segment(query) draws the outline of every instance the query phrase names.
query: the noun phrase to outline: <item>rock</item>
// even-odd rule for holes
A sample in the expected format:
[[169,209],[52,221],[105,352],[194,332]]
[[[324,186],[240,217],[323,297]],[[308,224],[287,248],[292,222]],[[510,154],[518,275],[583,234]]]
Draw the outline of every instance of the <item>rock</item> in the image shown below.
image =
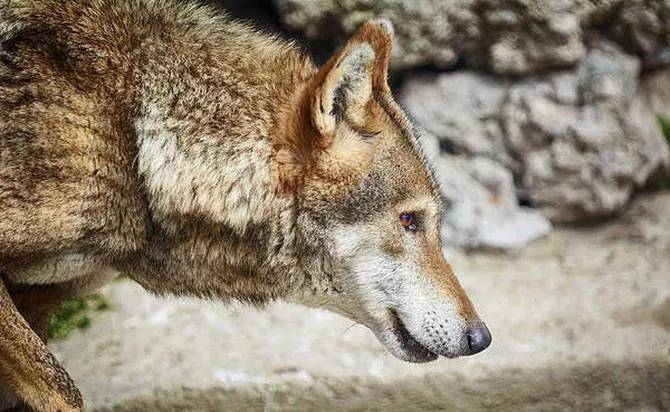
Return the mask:
[[367,19],[382,16],[389,18],[394,24],[397,40],[393,58],[393,68],[399,69],[430,64],[439,67],[448,67],[454,64],[461,56],[502,73],[520,73],[552,67],[559,67],[573,64],[584,55],[584,47],[581,41],[581,29],[575,16],[572,2],[550,2],[534,5],[532,1],[520,1],[518,5],[490,1],[460,0],[456,1],[426,0],[418,2],[411,0],[385,0],[379,1],[357,0],[340,1],[274,0],[275,4],[284,25],[291,30],[300,31],[312,40],[327,40],[332,44],[340,44]]
[[[341,45],[363,22],[369,19],[382,16],[389,18],[394,24],[397,41],[393,51],[393,68],[403,68],[431,64],[441,67],[451,66],[457,59],[457,51],[449,44],[458,29],[452,21],[471,22],[467,25],[477,32],[476,17],[471,11],[473,1],[446,2],[437,0],[413,1],[396,1],[392,0],[372,1],[321,1],[317,2],[308,0],[275,0],[274,3],[280,15],[283,25],[291,30],[302,32],[308,39],[327,42],[331,46]],[[471,35],[477,36],[478,32]]]
[[[483,65],[496,73],[507,74],[521,74],[574,65],[584,56],[586,50],[582,38],[584,34],[581,27],[581,19],[583,12],[578,1],[554,1],[520,0],[505,2],[494,0],[485,0],[476,3],[480,18],[479,22],[481,34],[478,48],[466,52],[471,56],[484,60]],[[482,45],[486,48],[482,57],[476,55]]]
[[506,82],[465,71],[459,71],[448,75],[413,75],[405,83],[400,92],[400,100],[407,108],[411,116],[427,133],[438,138],[443,151],[454,154],[478,154],[491,157],[496,153],[505,153],[504,146],[498,123],[498,114],[507,90]]
[[643,75],[641,79],[641,94],[645,97],[653,112],[654,113],[667,119],[670,119],[670,69],[664,69],[662,70],[657,70]]
[[592,50],[573,74],[550,75],[511,86],[501,110],[500,119],[509,155],[518,161],[517,174],[520,195],[554,221],[565,222],[609,215],[619,210],[627,203],[635,189],[644,186],[651,177],[668,166],[668,147],[662,136],[650,109],[637,94],[639,63],[636,59],[604,44],[601,48]]
[[485,156],[498,162],[513,172],[518,195],[555,222],[568,222],[609,215],[619,210],[627,203],[635,189],[644,186],[649,179],[668,167],[668,147],[660,133],[653,114],[645,100],[637,91],[640,66],[636,57],[625,54],[610,44],[604,43],[589,52],[577,70],[544,75],[529,79],[514,81],[465,72],[427,76],[411,76],[401,89],[400,100],[420,125],[439,140],[443,150],[461,155]]
[[445,154],[440,154],[439,144],[435,137],[423,132],[421,139],[426,152],[435,172],[441,189],[448,203],[448,209],[443,226],[443,238],[447,246],[457,246],[471,248],[480,247],[501,249],[519,247],[550,232],[551,226],[548,220],[537,211],[523,207],[519,207],[511,172],[496,162],[484,157],[470,157]]
[[614,39],[628,51],[640,56],[646,67],[656,67],[670,63],[670,0],[627,0],[620,3],[618,12],[615,19],[608,25],[610,36]]
[[488,70],[500,74],[526,74],[574,66],[584,58],[591,38],[595,34],[613,39],[630,52],[639,55],[648,66],[670,63],[670,3],[666,0],[635,0],[623,2],[619,0],[519,0],[504,2],[497,0],[378,0],[272,0],[284,27],[304,34],[307,38],[333,47],[341,44],[367,19],[382,16],[389,18],[395,25],[397,43],[394,51],[392,63],[394,70],[429,65],[441,68],[451,67],[460,60],[468,67]]
[[[459,155],[475,155],[496,160],[509,169],[514,165],[514,161],[508,154],[502,132],[500,128],[499,113],[508,89],[508,81],[465,71],[460,71],[447,75],[430,75],[422,74],[411,76],[404,84],[400,92],[400,100],[414,121],[418,123],[425,133],[438,141],[438,148],[446,154]],[[505,174],[510,173],[504,169]]]

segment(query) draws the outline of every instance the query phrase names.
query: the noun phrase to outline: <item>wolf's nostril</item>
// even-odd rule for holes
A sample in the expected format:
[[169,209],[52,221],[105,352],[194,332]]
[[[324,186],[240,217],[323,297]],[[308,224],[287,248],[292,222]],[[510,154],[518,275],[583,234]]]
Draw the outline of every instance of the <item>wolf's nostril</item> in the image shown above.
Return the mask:
[[478,323],[471,326],[467,333],[467,337],[468,345],[470,350],[470,354],[474,354],[482,351],[487,348],[490,344],[492,339],[490,332],[487,327],[484,323]]

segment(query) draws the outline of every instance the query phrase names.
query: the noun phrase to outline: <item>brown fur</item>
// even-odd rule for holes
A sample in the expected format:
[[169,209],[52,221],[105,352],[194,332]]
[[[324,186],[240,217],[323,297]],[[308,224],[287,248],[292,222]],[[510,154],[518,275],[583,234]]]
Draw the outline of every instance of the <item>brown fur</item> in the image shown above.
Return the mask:
[[[35,410],[79,410],[82,406],[77,390],[29,325],[40,333],[51,309],[64,297],[79,293],[120,273],[128,275],[150,291],[257,303],[309,293],[340,294],[334,277],[331,226],[380,217],[387,207],[420,196],[439,206],[437,190],[406,119],[393,99],[386,81],[392,30],[382,21],[369,22],[319,70],[297,46],[256,31],[212,9],[189,2],[146,0],[0,0],[0,279],[11,291],[0,284],[0,378]],[[419,258],[447,293],[455,296],[470,317],[477,316],[437,248],[423,248]],[[432,220],[430,243],[439,244],[438,217]]]

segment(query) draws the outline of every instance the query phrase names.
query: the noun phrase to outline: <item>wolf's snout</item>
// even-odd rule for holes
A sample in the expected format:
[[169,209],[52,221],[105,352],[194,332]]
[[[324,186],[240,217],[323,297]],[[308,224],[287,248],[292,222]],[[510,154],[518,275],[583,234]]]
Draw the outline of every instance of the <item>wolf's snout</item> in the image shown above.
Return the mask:
[[478,353],[484,350],[491,344],[492,338],[489,330],[484,323],[476,323],[470,327],[466,334],[469,350],[470,350],[469,355]]

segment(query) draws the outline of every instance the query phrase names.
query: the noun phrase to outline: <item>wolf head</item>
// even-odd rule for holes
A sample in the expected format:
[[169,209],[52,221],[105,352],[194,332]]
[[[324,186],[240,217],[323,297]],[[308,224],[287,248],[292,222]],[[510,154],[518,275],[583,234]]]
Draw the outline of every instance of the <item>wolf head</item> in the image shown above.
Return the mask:
[[394,100],[387,82],[387,74],[393,35],[392,25],[384,19],[366,22],[349,42],[324,65],[304,87],[291,135],[295,138],[277,153],[283,170],[282,179],[284,186],[295,191],[301,209],[297,220],[307,244],[320,246],[330,258],[318,270],[326,272],[329,286],[303,294],[298,300],[309,305],[333,310],[369,327],[392,353],[403,360],[418,362],[434,360],[439,355],[450,357],[473,354],[485,349],[491,341],[490,333],[477,314],[442,253],[440,229],[444,206],[434,179],[424,158],[410,123]]

